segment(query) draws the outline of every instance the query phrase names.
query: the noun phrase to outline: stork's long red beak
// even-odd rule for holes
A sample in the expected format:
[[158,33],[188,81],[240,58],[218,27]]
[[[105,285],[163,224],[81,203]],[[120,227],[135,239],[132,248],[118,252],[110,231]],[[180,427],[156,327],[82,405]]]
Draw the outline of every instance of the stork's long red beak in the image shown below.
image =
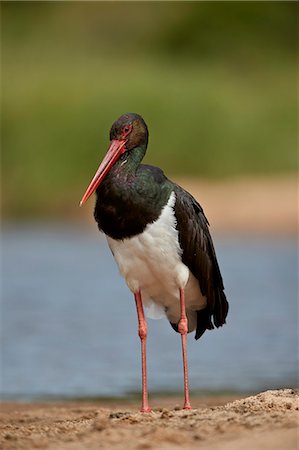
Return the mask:
[[119,158],[125,150],[125,145],[128,140],[112,140],[106,154],[97,171],[87,189],[80,203],[81,207],[85,202],[94,192],[100,184],[107,174],[111,168]]

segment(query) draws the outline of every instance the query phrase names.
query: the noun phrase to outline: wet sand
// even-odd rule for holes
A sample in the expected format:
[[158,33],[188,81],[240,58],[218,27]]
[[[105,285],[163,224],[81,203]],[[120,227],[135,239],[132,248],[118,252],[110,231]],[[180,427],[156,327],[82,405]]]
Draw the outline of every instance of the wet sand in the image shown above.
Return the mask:
[[185,411],[176,406],[178,399],[172,398],[157,398],[152,402],[153,412],[148,414],[139,413],[137,402],[124,403],[106,402],[15,403],[3,403],[1,407],[0,422],[1,426],[0,437],[0,449],[5,450],[39,449],[60,450],[94,450],[98,449],[135,450],[157,449],[166,450],[174,449],[229,450],[296,450],[298,445],[299,393],[289,389],[270,391],[242,399],[225,396],[193,398],[193,410]]

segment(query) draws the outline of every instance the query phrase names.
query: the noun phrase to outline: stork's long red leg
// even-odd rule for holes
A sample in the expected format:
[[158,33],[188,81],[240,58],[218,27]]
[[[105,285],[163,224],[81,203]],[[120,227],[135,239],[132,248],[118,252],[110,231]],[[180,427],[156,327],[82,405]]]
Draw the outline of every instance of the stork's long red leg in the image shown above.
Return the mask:
[[147,324],[144,315],[142,300],[141,294],[139,290],[139,292],[134,294],[136,305],[138,320],[138,332],[141,342],[142,369],[142,403],[141,412],[151,412],[151,408],[149,407],[148,400],[147,376],[146,361],[146,348],[147,328]]
[[184,392],[185,398],[184,405],[184,409],[191,409],[191,406],[189,396],[188,370],[187,353],[186,342],[187,338],[188,326],[188,322],[185,309],[185,304],[184,289],[180,287],[180,307],[181,311],[180,316],[180,320],[178,326],[178,330],[181,334],[182,348],[183,359],[184,373]]

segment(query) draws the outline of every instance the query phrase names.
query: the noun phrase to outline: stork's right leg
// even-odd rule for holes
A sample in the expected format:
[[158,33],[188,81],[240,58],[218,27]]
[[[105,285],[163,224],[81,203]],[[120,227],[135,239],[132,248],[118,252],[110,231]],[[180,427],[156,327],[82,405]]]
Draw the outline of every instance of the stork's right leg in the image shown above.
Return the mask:
[[147,376],[146,361],[146,348],[147,328],[147,324],[144,315],[143,307],[142,302],[141,292],[139,291],[138,293],[134,294],[136,305],[138,320],[138,332],[141,342],[142,369],[142,403],[141,412],[151,412],[151,408],[149,407],[148,400]]
[[180,290],[180,305],[181,309],[180,320],[178,324],[178,330],[181,335],[182,347],[183,362],[184,374],[184,392],[185,398],[184,405],[184,409],[191,409],[191,406],[189,396],[188,368],[187,355],[187,343],[186,343],[188,328],[188,322],[186,314],[185,305],[185,299],[184,290],[182,287]]

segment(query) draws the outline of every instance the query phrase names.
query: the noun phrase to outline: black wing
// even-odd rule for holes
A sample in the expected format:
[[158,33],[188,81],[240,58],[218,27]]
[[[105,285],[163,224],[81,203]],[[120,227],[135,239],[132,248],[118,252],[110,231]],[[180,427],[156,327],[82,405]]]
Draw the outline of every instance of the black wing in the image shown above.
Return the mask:
[[222,326],[225,322],[228,311],[228,303],[224,291],[224,287],[211,236],[209,230],[209,222],[205,216],[202,208],[196,200],[190,194],[180,187],[175,185],[176,200],[174,209],[177,221],[177,227],[179,235],[179,240],[182,251],[182,261],[189,269],[198,280],[202,294],[207,298],[207,308],[197,312],[197,325],[195,339],[199,339],[206,329],[211,329]]

